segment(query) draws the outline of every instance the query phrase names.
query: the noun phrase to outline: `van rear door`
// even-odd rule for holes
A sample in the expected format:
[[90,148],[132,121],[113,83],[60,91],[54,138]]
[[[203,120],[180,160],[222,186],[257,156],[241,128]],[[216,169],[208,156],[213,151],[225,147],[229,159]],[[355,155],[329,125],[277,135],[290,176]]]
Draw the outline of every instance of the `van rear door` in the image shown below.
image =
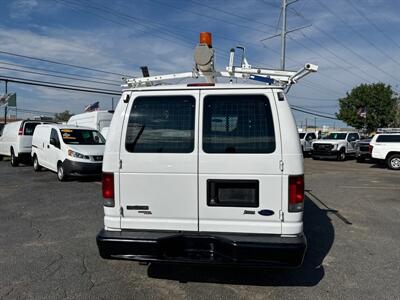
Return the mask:
[[121,225],[121,229],[173,230],[198,231],[198,150],[197,146],[198,132],[197,128],[198,120],[198,103],[199,91],[186,91],[172,91],[142,92],[133,93],[125,116],[121,140],[120,155],[121,164],[119,176],[120,185]]
[[231,89],[229,90],[202,90],[200,97],[199,169],[199,230],[207,232],[232,232],[281,234],[282,184],[282,174],[280,166],[281,156],[281,148],[280,131],[277,112],[272,92],[264,89]]
[[25,121],[23,124],[21,135],[19,135],[19,152],[30,153],[32,148],[32,139],[34,131],[36,127],[36,126],[40,124],[40,122]]

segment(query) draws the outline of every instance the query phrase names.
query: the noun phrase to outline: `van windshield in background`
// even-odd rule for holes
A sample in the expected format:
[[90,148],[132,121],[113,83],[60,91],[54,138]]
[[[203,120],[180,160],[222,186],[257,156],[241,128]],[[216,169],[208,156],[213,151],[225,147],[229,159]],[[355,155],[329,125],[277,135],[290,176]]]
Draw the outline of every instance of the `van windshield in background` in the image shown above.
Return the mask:
[[299,133],[299,138],[302,139],[305,137],[306,133]]
[[156,96],[152,97],[139,97],[134,100],[130,114],[127,128],[125,145],[128,152],[149,153],[191,153],[194,148],[195,99],[191,96]]
[[77,129],[60,129],[61,135],[63,140],[65,144],[69,144],[90,145],[100,145],[105,144],[105,140],[99,132],[95,130]]
[[275,138],[272,114],[269,101],[267,97],[263,95],[213,95],[204,97],[203,136],[203,150],[208,153],[271,153],[275,151]]
[[37,125],[41,124],[40,123],[36,123],[28,122],[24,124],[24,135],[28,135],[32,136]]
[[322,139],[342,140],[344,140],[345,139],[347,134],[345,133],[331,133],[329,134],[325,137]]

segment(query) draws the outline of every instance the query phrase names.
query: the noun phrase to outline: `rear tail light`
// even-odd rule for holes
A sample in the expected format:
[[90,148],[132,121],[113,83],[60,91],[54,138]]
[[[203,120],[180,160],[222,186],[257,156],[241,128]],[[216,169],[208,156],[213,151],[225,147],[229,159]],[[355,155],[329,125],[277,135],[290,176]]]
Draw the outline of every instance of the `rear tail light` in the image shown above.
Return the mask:
[[102,190],[104,201],[104,206],[110,207],[114,207],[115,206],[114,195],[114,174],[112,173],[103,173],[102,178]]
[[21,125],[18,132],[18,135],[21,135],[19,136],[23,135],[23,125]]
[[369,145],[368,148],[369,153],[372,154],[373,148],[373,146],[371,145]]
[[304,176],[302,175],[298,175],[294,176],[289,176],[289,202],[288,211],[291,212],[298,212],[303,211],[304,203]]

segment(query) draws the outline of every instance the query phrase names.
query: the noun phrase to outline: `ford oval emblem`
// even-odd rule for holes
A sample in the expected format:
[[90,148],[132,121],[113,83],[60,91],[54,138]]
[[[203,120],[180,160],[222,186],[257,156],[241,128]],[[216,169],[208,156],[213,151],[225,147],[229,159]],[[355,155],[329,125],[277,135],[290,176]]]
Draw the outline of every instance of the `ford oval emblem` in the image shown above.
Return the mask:
[[258,210],[258,214],[262,215],[263,216],[270,216],[274,215],[274,211],[266,209],[264,209],[259,211]]

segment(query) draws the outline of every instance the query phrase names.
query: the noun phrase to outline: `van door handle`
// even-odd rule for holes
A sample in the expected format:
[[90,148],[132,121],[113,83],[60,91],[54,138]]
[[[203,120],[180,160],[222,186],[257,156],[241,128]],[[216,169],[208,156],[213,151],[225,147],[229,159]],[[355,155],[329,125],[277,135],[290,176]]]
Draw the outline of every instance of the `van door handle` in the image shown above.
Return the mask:
[[47,148],[50,148],[49,144],[48,146],[47,144]]

